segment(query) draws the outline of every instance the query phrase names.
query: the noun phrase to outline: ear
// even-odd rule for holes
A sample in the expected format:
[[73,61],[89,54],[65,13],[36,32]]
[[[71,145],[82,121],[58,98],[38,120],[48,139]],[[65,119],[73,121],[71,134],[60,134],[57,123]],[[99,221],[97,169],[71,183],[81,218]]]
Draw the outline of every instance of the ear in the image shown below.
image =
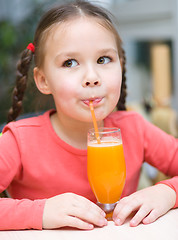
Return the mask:
[[33,71],[34,73],[34,79],[37,87],[40,92],[47,95],[50,94],[51,94],[51,92],[47,81],[45,75],[42,70],[37,67],[35,67]]

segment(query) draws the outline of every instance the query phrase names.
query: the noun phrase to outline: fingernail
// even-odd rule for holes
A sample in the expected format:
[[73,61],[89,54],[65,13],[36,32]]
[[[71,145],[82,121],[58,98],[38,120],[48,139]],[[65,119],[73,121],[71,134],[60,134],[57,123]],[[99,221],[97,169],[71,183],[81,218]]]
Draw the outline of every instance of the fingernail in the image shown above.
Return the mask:
[[107,225],[108,223],[107,219],[104,219],[104,225]]
[[103,219],[99,221],[99,225],[102,226],[107,225],[107,220],[105,219]]
[[88,229],[93,229],[95,227],[91,224],[88,224]]
[[136,226],[136,221],[135,220],[131,220],[130,223],[131,228],[132,227]]
[[115,220],[116,225],[121,225],[121,220],[119,218]]

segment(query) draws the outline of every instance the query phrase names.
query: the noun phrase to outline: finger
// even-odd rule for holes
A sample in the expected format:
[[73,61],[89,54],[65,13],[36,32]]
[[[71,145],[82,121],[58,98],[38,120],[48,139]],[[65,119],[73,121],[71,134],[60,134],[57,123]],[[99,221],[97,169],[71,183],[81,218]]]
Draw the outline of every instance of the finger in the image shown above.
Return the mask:
[[104,216],[101,215],[100,212],[99,212],[94,209],[80,208],[76,208],[75,210],[74,208],[72,212],[71,210],[70,216],[75,216],[75,217],[80,219],[84,221],[100,227],[103,226],[107,225],[107,221]]
[[145,206],[141,206],[141,207],[137,212],[133,218],[132,218],[130,222],[130,226],[133,227],[137,226],[140,222],[142,222],[143,219],[150,213],[151,209]]
[[154,209],[153,209],[148,216],[145,217],[142,222],[145,224],[148,224],[153,222],[161,216],[161,214],[159,214],[159,212]]
[[80,219],[95,225],[99,226],[103,226],[107,225],[107,221],[105,218],[106,215],[102,209],[100,208],[95,204],[88,200],[84,199],[81,201],[73,202],[73,207],[68,214],[68,215],[79,218]]
[[79,202],[77,198],[76,208],[77,207],[81,207],[81,208],[83,207],[84,209],[88,209],[88,211],[96,211],[94,212],[98,213],[104,217],[106,216],[105,212],[97,205],[89,200],[81,196],[76,195],[75,197],[78,198],[79,196],[80,200]]
[[120,209],[116,217],[113,219],[116,225],[122,225],[125,221],[128,216],[134,211],[138,209],[140,206],[140,204],[138,200],[136,199],[134,199],[122,207],[119,207]]
[[92,230],[94,227],[94,225],[84,221],[76,217],[68,216],[66,220],[65,226],[73,227],[76,228],[86,230]]
[[122,199],[117,203],[117,204],[113,212],[113,220],[117,220],[116,219],[119,213],[123,208],[126,204],[127,206],[127,197],[126,197]]

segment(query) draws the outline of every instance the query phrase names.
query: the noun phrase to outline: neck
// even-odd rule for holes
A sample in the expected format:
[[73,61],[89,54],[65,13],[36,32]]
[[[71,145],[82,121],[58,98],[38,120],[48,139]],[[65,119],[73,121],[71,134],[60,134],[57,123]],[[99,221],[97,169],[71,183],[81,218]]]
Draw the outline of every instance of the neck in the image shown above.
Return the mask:
[[[70,145],[76,148],[81,149],[86,149],[87,147],[87,133],[90,128],[93,128],[93,123],[89,122],[82,122],[73,120],[73,121],[65,119],[60,119],[56,112],[55,114],[54,113],[51,117],[51,122],[54,129],[57,135],[64,141]],[[99,122],[98,123],[98,127],[101,127],[105,124],[103,123],[105,122],[101,121]]]

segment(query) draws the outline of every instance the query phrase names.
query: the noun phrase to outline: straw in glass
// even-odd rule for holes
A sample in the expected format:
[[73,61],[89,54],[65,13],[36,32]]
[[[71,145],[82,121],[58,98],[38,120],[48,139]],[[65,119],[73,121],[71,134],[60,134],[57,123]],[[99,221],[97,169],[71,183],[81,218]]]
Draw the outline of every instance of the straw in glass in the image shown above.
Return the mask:
[[95,130],[95,134],[97,141],[98,145],[99,144],[101,143],[99,135],[97,123],[94,111],[93,103],[92,99],[90,102],[89,100],[89,105],[92,117],[93,121],[94,128]]

